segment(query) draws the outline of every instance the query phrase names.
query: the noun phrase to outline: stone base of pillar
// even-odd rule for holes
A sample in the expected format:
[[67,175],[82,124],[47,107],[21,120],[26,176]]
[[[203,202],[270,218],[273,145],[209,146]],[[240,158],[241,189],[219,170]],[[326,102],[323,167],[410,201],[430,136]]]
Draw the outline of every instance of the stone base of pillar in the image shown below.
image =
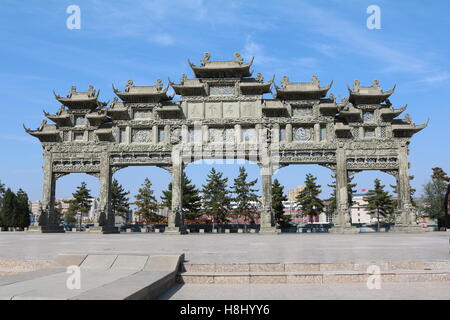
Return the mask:
[[409,233],[421,233],[426,232],[426,228],[416,225],[395,225],[389,230],[390,232]]
[[105,234],[116,234],[120,233],[119,228],[114,226],[103,226],[102,229],[102,233]]
[[274,235],[278,234],[277,229],[274,227],[261,227],[259,233],[259,234],[266,235]]
[[29,226],[27,230],[27,232],[42,232],[42,228],[41,226],[33,225],[34,226]]
[[345,225],[347,226],[335,226],[330,229],[329,228],[329,233],[336,234],[357,234],[360,232],[359,228],[349,225]]
[[55,225],[50,225],[46,226],[42,226],[40,227],[41,233],[65,233],[65,230],[63,226]]
[[185,227],[168,227],[164,229],[164,234],[169,235],[179,235],[188,234],[188,233]]
[[103,233],[102,232],[102,227],[97,225],[96,227],[95,225],[90,227],[87,230],[88,233],[99,234]]

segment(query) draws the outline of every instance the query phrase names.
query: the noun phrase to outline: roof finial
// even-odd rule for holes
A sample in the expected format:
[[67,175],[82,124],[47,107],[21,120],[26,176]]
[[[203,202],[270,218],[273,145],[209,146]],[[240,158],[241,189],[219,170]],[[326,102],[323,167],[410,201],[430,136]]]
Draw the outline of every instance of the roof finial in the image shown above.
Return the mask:
[[129,92],[132,86],[133,88],[134,84],[133,80],[129,79],[131,80],[128,80],[126,85],[125,88],[125,92]]
[[283,76],[282,80],[281,84],[282,83],[283,88],[286,88],[289,82],[289,80],[288,76]]
[[379,83],[379,81],[377,80],[373,80],[373,87],[377,89],[381,89]]
[[261,83],[265,82],[264,81],[264,78],[262,74],[261,73],[257,73],[256,80]]
[[210,60],[211,54],[209,52],[205,52],[204,55],[204,56],[201,60],[201,65],[204,66],[205,66],[208,61]]
[[158,91],[162,90],[163,86],[163,82],[162,81],[159,77],[156,81],[156,87],[157,91]]
[[354,88],[353,88],[355,92],[359,92],[360,88],[360,80],[355,80],[354,83]]
[[240,64],[242,64],[244,61],[240,53],[238,52],[237,51],[234,55],[235,57],[235,61],[239,63]]
[[312,78],[312,84],[318,86],[318,87],[320,86],[320,82],[317,76],[315,75],[313,75]]

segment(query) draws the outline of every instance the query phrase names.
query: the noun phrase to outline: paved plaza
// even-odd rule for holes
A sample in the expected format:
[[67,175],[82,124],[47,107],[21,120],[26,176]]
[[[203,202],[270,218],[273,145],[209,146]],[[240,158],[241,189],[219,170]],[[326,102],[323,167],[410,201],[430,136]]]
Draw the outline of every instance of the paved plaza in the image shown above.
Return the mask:
[[442,232],[434,232],[419,234],[388,233],[343,235],[325,234],[290,234],[270,235],[248,234],[209,234],[169,235],[149,233],[127,233],[106,235],[82,233],[46,234],[19,232],[2,232],[0,236],[0,259],[20,259],[43,260],[54,259],[58,253],[66,253],[163,254],[185,254],[186,262],[197,263],[242,263],[251,262],[255,263],[274,262],[356,262],[387,261],[425,261],[449,259],[449,241],[450,233]]
[[192,284],[184,285],[176,285],[158,299],[163,300],[183,300],[187,299],[194,300],[272,300],[361,300],[393,300],[397,299],[406,300],[450,300],[450,282],[438,283],[417,282],[413,283],[382,283],[380,290],[369,290],[365,283],[328,284],[304,284],[300,285],[284,284],[264,284],[242,285],[196,285]]

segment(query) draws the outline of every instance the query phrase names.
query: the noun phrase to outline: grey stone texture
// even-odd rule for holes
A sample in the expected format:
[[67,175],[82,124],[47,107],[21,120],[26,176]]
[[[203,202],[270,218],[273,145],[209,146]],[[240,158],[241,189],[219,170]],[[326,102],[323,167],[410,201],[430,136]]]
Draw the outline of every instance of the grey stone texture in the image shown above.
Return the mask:
[[[105,300],[115,299],[119,300],[130,299],[153,299],[162,294],[175,283],[176,274],[183,259],[183,255],[161,256],[154,257],[146,255],[134,255],[86,254],[82,260],[82,255],[64,255],[56,258],[54,263],[57,267],[0,278],[0,299],[9,300],[64,300],[68,299],[83,300]],[[80,276],[81,284],[80,288],[72,289],[68,288],[66,284],[70,275],[66,273],[66,269],[58,266],[71,264],[80,267]]]

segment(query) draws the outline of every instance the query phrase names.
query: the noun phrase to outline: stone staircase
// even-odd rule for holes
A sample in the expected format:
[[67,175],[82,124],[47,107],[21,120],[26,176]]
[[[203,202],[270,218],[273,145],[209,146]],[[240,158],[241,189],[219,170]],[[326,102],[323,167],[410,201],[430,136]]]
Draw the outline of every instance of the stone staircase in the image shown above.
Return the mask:
[[177,276],[177,283],[194,284],[316,284],[339,283],[366,283],[373,274],[378,273],[381,277],[381,282],[418,282],[441,281],[450,281],[450,260],[445,261],[388,262],[348,263],[256,263],[234,264],[210,264],[184,263]]

